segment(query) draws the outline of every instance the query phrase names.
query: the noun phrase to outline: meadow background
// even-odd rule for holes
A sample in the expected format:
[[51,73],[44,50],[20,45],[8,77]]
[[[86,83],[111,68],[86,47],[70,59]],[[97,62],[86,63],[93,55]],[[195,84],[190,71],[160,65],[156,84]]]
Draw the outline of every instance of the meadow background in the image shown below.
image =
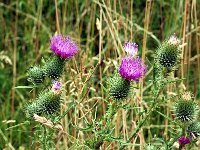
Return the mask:
[[[123,135],[125,141],[136,126],[140,111],[149,107],[148,103],[151,98],[151,85],[150,83],[152,71],[151,67],[155,56],[156,49],[161,42],[174,33],[186,44],[182,48],[183,51],[182,56],[181,65],[175,73],[176,77],[185,78],[183,82],[187,90],[191,91],[198,101],[200,100],[200,0],[90,0],[6,0],[0,2],[0,113],[0,149],[32,149],[33,136],[36,123],[27,123],[23,110],[24,104],[30,99],[34,99],[41,89],[32,89],[21,87],[32,85],[27,80],[26,74],[29,67],[48,59],[53,54],[50,50],[50,39],[56,32],[64,35],[68,35],[79,45],[80,51],[75,57],[67,62],[62,79],[64,84],[63,101],[61,109],[61,113],[69,108],[68,114],[61,121],[67,135],[64,135],[55,130],[54,139],[54,144],[57,149],[84,149],[84,141],[88,138],[92,138],[91,133],[86,133],[75,128],[74,125],[85,128],[85,120],[92,122],[103,116],[107,110],[109,100],[108,95],[104,89],[107,78],[113,75],[115,68],[119,63],[121,57],[125,55],[123,48],[123,44],[127,41],[136,42],[139,46],[139,54],[145,61],[148,66],[148,71],[144,79],[143,84],[136,93],[137,96],[132,96],[128,101],[128,106],[135,106],[124,108],[119,110],[113,119],[115,125],[114,136]],[[129,149],[142,149],[141,145],[152,142],[153,137],[160,137],[169,141],[171,127],[170,122],[166,117],[173,118],[171,110],[171,103],[169,102],[164,104],[158,111],[153,113],[135,139]],[[115,142],[104,142],[101,149],[118,149],[119,145]],[[171,85],[166,89],[166,93],[176,92],[180,85]],[[74,100],[80,102],[75,108],[73,104]]]

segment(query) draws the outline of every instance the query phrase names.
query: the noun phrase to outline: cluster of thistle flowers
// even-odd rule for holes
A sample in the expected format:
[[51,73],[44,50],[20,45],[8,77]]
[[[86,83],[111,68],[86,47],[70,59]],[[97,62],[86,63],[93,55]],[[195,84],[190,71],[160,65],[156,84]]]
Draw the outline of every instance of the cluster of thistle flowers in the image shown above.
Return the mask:
[[178,119],[183,127],[184,125],[183,131],[181,131],[185,134],[181,136],[178,140],[179,143],[181,147],[189,143],[193,140],[196,141],[194,140],[198,137],[200,137],[200,124],[198,116],[199,112],[199,107],[194,98],[190,92],[184,92],[178,99],[175,104],[174,106],[174,110],[177,121]]
[[46,76],[53,80],[52,88],[48,88],[39,94],[39,96],[33,101],[26,105],[25,109],[24,111],[27,118],[32,118],[35,114],[39,115],[43,114],[50,115],[48,114],[53,114],[59,110],[61,99],[60,101],[62,83],[58,80],[61,75],[62,75],[64,67],[66,60],[71,58],[76,54],[78,53],[78,48],[77,44],[68,37],[65,37],[61,35],[56,35],[51,38],[50,47],[54,54],[53,58],[48,61],[42,66],[37,66],[31,67],[28,71],[28,81],[33,82],[34,84],[43,82]]
[[138,82],[140,78],[146,73],[147,69],[147,67],[142,60],[142,59],[137,56],[138,50],[138,46],[136,43],[126,42],[124,45],[124,49],[127,54],[127,56],[123,57],[121,61],[121,63],[118,70],[117,71],[114,75],[114,76],[109,79],[108,84],[108,92],[111,98],[112,98],[115,100],[122,100],[127,99],[128,95],[129,96],[132,85],[131,82],[134,81]]

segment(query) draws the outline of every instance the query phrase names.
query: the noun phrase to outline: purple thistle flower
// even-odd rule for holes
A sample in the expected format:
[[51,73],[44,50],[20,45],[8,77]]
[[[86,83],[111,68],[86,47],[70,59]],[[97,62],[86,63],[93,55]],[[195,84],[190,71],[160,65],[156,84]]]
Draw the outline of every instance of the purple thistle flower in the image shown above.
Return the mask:
[[51,49],[55,54],[64,59],[70,58],[74,56],[78,52],[78,48],[77,44],[68,37],[64,37],[61,35],[56,35],[51,38]]
[[61,90],[62,85],[60,81],[58,81],[54,80],[53,82],[52,91],[56,92]]
[[180,43],[180,41],[177,37],[175,33],[172,35],[171,35],[168,41],[168,43],[173,44],[171,45],[176,45]]
[[126,42],[125,41],[123,48],[124,46],[124,49],[129,55],[134,57],[135,56],[137,55],[138,49],[138,45],[136,43]]
[[120,75],[125,79],[128,80],[132,81],[130,80],[138,81],[140,77],[142,77],[145,73],[147,69],[147,67],[140,58],[136,57],[137,58],[128,57],[124,57],[122,60],[119,70]]
[[191,138],[187,138],[186,136],[181,136],[178,140],[179,144],[182,146],[186,145],[186,144],[190,143]]

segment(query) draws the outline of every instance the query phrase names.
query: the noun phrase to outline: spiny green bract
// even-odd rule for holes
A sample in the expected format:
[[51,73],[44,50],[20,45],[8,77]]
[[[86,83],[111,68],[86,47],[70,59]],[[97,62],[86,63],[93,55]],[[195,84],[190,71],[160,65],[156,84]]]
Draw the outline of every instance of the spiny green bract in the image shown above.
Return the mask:
[[175,67],[179,59],[180,51],[178,46],[180,45],[176,44],[173,44],[171,43],[167,40],[163,42],[159,47],[157,51],[157,55],[156,60],[157,58],[157,63],[161,66],[167,68],[169,70],[170,70],[174,67]]
[[175,114],[177,118],[178,119],[183,122],[194,121],[196,118],[198,111],[198,107],[196,103],[191,99],[192,100],[179,99],[181,100],[178,100],[175,104],[174,108],[175,110]]
[[200,122],[194,122],[192,123],[188,126],[187,131],[188,133],[195,137],[199,137],[200,135]]
[[27,75],[28,73],[28,81],[36,83],[40,83],[43,82],[45,76],[44,72],[45,71],[37,66],[33,66],[35,67],[32,67],[29,69]]
[[54,56],[53,59],[48,61],[44,66],[44,70],[46,75],[51,78],[54,79],[58,79],[61,75],[63,71],[64,67],[64,60],[56,56]]
[[120,75],[116,73],[115,75],[108,80],[108,90],[110,97],[116,100],[122,100],[127,98],[130,92],[131,84],[129,80],[127,80],[123,79]]
[[45,92],[42,92],[36,100],[29,104],[28,103],[26,107],[25,105],[24,111],[27,118],[32,118],[34,114],[40,115],[43,114],[48,114],[46,115],[52,114],[59,110],[60,106],[60,94],[56,94],[52,91],[47,91],[49,92],[43,91]]

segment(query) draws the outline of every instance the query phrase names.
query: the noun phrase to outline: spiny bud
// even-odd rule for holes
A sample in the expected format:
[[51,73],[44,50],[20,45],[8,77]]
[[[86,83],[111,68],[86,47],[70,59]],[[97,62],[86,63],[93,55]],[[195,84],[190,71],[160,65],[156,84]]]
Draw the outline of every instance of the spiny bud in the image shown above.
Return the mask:
[[28,81],[36,83],[40,83],[44,81],[43,80],[45,76],[43,69],[42,69],[37,66],[33,66],[35,67],[32,67],[29,69],[27,75],[28,73]]
[[120,75],[116,73],[108,82],[108,88],[109,86],[108,90],[110,97],[116,100],[122,100],[127,98],[130,92],[131,84],[129,80],[126,80],[120,76]]
[[175,114],[177,118],[178,119],[183,122],[194,121],[196,119],[198,111],[198,105],[193,101],[195,100],[191,99],[193,97],[188,96],[188,91],[187,93],[183,93],[179,100],[176,103],[174,108],[175,112]]
[[46,75],[51,78],[54,79],[58,79],[61,75],[63,71],[64,67],[64,63],[65,64],[63,59],[62,59],[57,56],[53,57],[53,59],[48,61],[44,66],[44,70]]
[[194,122],[190,124],[187,129],[187,132],[193,136],[195,138],[200,136],[200,122]]
[[157,54],[157,60],[158,64],[159,64],[163,67],[168,68],[166,69],[170,70],[174,67],[175,67],[179,59],[180,52],[179,48],[180,40],[174,35],[172,35],[169,39],[163,42],[158,49]]
[[60,86],[54,84],[58,84],[58,81],[54,81],[54,83],[51,90],[49,91],[44,91],[40,94],[36,100],[26,106],[24,111],[27,118],[32,118],[34,114],[40,115],[43,114],[52,114],[59,110],[60,106],[60,104],[61,84],[58,85]]

